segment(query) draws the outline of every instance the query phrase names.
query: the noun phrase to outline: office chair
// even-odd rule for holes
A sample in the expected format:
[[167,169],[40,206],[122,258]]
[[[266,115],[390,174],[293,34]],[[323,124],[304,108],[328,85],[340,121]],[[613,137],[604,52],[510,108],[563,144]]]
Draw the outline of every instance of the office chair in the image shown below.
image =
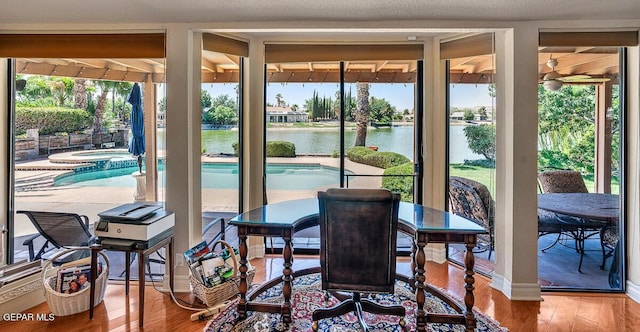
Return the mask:
[[[345,299],[334,307],[317,309],[312,313],[313,322],[312,329],[317,332],[319,320],[343,315],[354,311],[364,331],[370,331],[363,317],[363,311],[378,314],[400,316],[399,325],[405,327],[405,309],[400,305],[381,305],[369,298],[363,298],[361,293],[393,293],[396,273],[396,250],[399,200],[401,196],[384,189],[329,189],[325,192],[319,192],[320,253],[322,289],[333,294],[337,299]],[[339,291],[351,293],[351,297],[340,295]]]

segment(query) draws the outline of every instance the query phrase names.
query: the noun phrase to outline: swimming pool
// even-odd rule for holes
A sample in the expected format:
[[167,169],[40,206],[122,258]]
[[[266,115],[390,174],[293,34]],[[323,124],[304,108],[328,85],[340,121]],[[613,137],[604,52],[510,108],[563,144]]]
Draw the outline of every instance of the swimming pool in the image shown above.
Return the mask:
[[[267,164],[266,171],[267,188],[277,190],[309,190],[324,186],[339,186],[339,168],[315,164]],[[130,175],[138,170],[137,166],[132,167],[85,172],[61,175],[54,180],[54,186],[80,186],[85,187],[89,186],[102,187],[136,187],[136,180]],[[238,169],[236,163],[202,163],[202,189],[238,189]],[[158,182],[161,188],[164,184],[165,168],[161,165],[158,174]],[[346,170],[347,175],[353,173]]]

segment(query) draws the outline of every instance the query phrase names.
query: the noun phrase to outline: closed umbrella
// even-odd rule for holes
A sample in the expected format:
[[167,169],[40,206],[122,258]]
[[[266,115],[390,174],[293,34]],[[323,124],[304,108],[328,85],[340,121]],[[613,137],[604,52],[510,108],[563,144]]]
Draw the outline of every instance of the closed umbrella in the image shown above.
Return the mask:
[[131,115],[130,117],[132,135],[129,142],[128,152],[136,156],[140,173],[142,173],[142,156],[145,152],[144,114],[142,109],[141,92],[139,84],[135,83],[130,93],[127,101],[132,105]]

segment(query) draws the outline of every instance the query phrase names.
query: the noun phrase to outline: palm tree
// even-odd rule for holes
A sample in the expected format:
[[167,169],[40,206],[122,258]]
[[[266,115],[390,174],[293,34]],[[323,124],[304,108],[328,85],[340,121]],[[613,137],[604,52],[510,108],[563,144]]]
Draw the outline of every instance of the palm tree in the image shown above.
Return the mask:
[[85,79],[75,79],[74,86],[74,98],[75,108],[82,109],[86,109],[88,104],[87,97],[87,88]]
[[98,97],[98,101],[96,107],[94,115],[93,126],[93,130],[94,134],[98,134],[102,132],[102,126],[104,113],[106,104],[106,100],[110,89],[114,88],[116,82],[108,81],[96,81],[96,83],[101,89],[101,93]]
[[277,107],[282,107],[283,105],[283,97],[279,92],[275,97],[277,101]]
[[355,111],[356,129],[356,133],[355,146],[365,146],[366,140],[367,128],[369,120],[369,83],[362,83],[358,82],[356,85],[357,91],[357,106]]

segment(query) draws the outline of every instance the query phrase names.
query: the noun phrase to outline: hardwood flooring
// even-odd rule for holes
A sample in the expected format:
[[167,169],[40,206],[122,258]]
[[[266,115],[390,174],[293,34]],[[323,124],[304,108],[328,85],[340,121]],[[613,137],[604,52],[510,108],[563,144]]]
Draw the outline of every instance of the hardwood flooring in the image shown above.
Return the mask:
[[[502,293],[490,288],[490,279],[476,274],[475,306],[480,310],[497,320],[511,331],[640,331],[640,305],[623,294],[568,293],[543,293],[543,302],[509,301]],[[90,321],[87,312],[65,317],[57,317],[51,322],[34,321],[0,322],[0,331],[46,331],[61,332],[84,331],[203,331],[206,321],[191,322],[190,316],[193,312],[182,309],[173,303],[169,296],[156,290],[148,283],[145,294],[145,313],[144,328],[138,328],[138,314],[137,287],[134,282],[128,300],[124,294],[124,285],[110,284],[107,288],[103,303],[96,307],[94,319]],[[464,296],[463,271],[460,267],[450,264],[439,264],[427,262],[427,283],[443,288],[460,297]],[[266,258],[253,260],[252,264],[258,268],[254,282],[260,282],[280,274],[282,269],[282,259],[277,256],[267,256]],[[294,270],[318,265],[318,257],[297,257],[294,261]],[[409,269],[409,258],[401,257],[398,263],[398,273],[407,274]],[[25,311],[27,313],[50,313],[46,302]],[[191,294],[178,294],[178,298],[190,303],[196,302]]]

